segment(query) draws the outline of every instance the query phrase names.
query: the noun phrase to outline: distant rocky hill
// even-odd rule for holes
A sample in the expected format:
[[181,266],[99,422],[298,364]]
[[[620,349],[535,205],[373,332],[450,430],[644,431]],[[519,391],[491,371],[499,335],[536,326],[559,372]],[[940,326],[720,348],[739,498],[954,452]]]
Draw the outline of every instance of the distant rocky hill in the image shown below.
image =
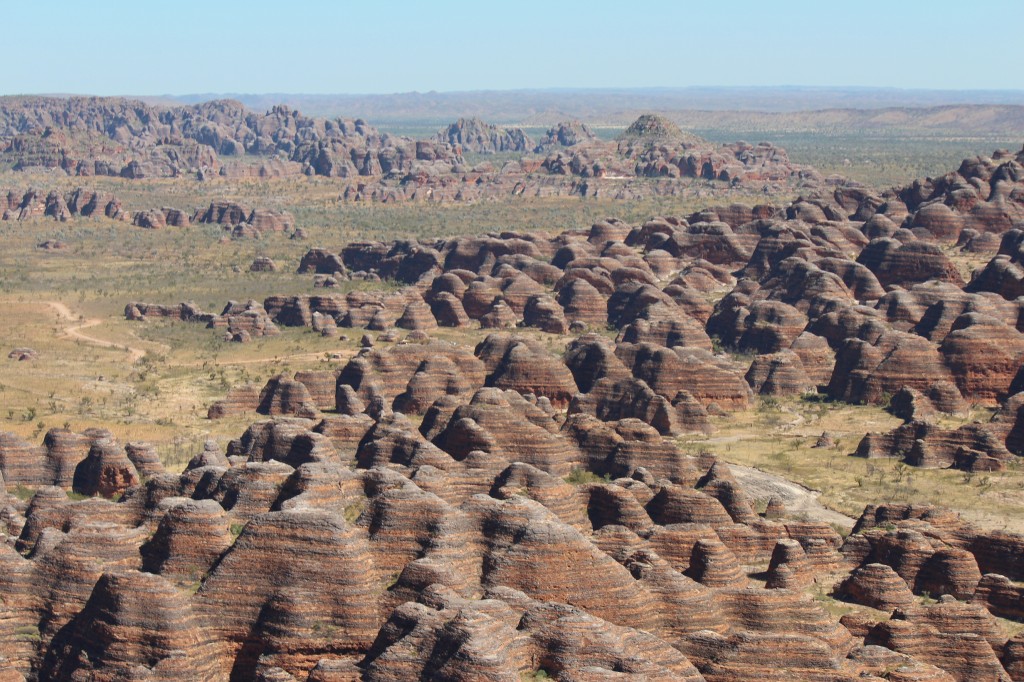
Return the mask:
[[[411,170],[413,162],[455,161],[458,157],[449,145],[383,135],[360,119],[325,119],[308,117],[283,105],[261,114],[247,109],[237,101],[221,100],[180,107],[151,106],[140,101],[117,98],[0,98],[0,157],[17,169],[35,167],[60,168],[73,175],[118,175],[125,178],[170,177],[191,173],[204,177],[211,173],[234,174],[283,175],[300,173],[335,176],[380,175]],[[230,161],[249,154],[267,161],[249,172]]]
[[460,145],[464,150],[480,153],[515,152],[526,152],[532,150],[533,142],[521,128],[504,128],[489,124],[477,118],[461,118],[438,133],[436,137],[439,142],[451,145]]
[[536,153],[505,162],[499,169],[489,163],[455,168],[452,173],[442,174],[424,167],[399,178],[392,176],[369,182],[360,177],[346,187],[341,196],[347,200],[396,201],[464,201],[512,196],[581,196],[629,199],[651,196],[678,196],[690,190],[697,181],[716,181],[723,190],[739,185],[772,191],[819,186],[824,180],[817,171],[792,164],[784,150],[767,143],[718,145],[681,130],[672,121],[660,116],[649,114],[639,117],[617,140],[601,141],[582,122],[570,121],[554,125],[535,148]]
[[[599,195],[618,198],[680,193],[695,179],[725,182],[724,187],[747,183],[802,184],[819,180],[813,170],[794,167],[783,150],[764,144],[717,145],[685,132],[667,118],[649,114],[639,117],[618,141],[601,141],[580,121],[558,122],[537,145],[521,128],[503,128],[474,118],[460,118],[428,140],[381,133],[361,119],[308,117],[281,104],[259,114],[230,99],[185,106],[165,106],[118,98],[66,98],[20,97],[0,99],[0,164],[15,169],[58,168],[73,176],[118,176],[128,179],[178,176],[275,177],[304,174],[352,179],[341,195],[353,200],[466,200],[527,195]],[[486,163],[471,167],[464,157],[464,152],[519,154],[498,168]]]

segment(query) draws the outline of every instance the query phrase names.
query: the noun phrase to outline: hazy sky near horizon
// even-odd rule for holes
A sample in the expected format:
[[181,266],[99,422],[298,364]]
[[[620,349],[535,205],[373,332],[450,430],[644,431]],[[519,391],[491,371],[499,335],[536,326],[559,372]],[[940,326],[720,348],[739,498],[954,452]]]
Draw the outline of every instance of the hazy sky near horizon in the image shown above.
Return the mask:
[[1024,21],[1024,0],[987,0],[973,4],[943,0],[866,0],[838,3],[821,0],[779,0],[591,2],[524,0],[509,4],[464,0],[349,2],[345,0],[269,1],[38,0],[4,3],[5,35],[0,44],[0,94],[61,93],[112,95],[145,95],[211,93],[367,93],[564,88],[804,85],[952,89],[1024,89],[1016,31]]

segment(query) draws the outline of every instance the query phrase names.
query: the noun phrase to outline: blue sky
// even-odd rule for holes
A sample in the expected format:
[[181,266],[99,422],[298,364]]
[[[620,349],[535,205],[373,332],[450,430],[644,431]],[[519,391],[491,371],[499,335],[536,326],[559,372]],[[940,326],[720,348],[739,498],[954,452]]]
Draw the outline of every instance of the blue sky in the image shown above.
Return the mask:
[[1024,89],[1018,32],[1024,21],[1024,0],[986,0],[974,3],[906,0],[836,2],[801,0],[577,2],[523,0],[513,3],[456,0],[369,2],[326,1],[110,0],[24,0],[3,3],[4,37],[0,42],[0,94],[61,93],[148,95],[202,93],[375,93],[553,88],[811,85],[949,89]]

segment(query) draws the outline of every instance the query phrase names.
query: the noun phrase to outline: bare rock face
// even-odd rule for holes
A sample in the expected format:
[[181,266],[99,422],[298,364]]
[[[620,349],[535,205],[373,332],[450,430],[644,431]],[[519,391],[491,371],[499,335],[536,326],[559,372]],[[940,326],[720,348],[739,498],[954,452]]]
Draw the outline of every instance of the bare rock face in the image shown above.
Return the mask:
[[111,497],[122,494],[127,489],[140,483],[138,472],[126,454],[124,449],[111,439],[103,439],[93,444],[86,459],[81,462],[75,470],[73,488],[78,493],[91,496],[96,495]]
[[790,347],[807,325],[807,317],[796,308],[779,301],[757,301],[741,311],[730,311],[730,315],[735,315],[733,328],[728,328],[726,324],[718,324],[714,315],[708,325],[714,325],[724,343],[737,349],[741,352],[752,352],[762,354],[773,353]]
[[[566,603],[535,601],[522,592],[506,588],[489,589],[485,599],[472,601],[440,588],[433,588],[417,603],[407,602],[392,613],[366,660],[367,680],[392,680],[421,678],[434,669],[446,679],[487,679],[512,681],[541,674],[570,679],[583,670],[588,679],[627,674],[651,680],[701,680],[700,672],[680,653],[653,635],[605,621]],[[409,658],[407,648],[414,643],[419,648],[436,652],[458,650],[459,657],[442,655],[421,662]],[[537,661],[528,652],[536,650],[558,649],[559,655]]]
[[917,241],[903,243],[895,239],[876,239],[863,249],[857,261],[871,270],[883,286],[898,284],[904,286],[929,280],[949,282],[961,286],[965,283],[956,268],[935,244]]
[[501,457],[510,462],[518,461],[530,464],[546,472],[561,475],[568,475],[573,465],[582,462],[582,454],[557,435],[558,426],[551,417],[513,391],[503,391],[493,388],[485,388],[476,392],[470,402],[455,409],[445,426],[433,439],[434,444],[458,460],[463,460],[474,451],[482,451]]
[[674,402],[675,398],[680,392],[685,391],[706,406],[714,404],[723,409],[741,409],[747,406],[753,394],[738,368],[728,361],[700,348],[677,348],[669,349],[646,343],[634,344],[619,343],[616,347],[616,354],[631,371],[636,378],[644,380],[655,392]]
[[304,419],[279,417],[272,420],[253,423],[240,438],[230,442],[226,451],[229,457],[238,456],[245,457],[248,462],[266,462],[274,460],[296,467],[308,462],[327,461],[336,461],[337,455],[331,440],[322,434],[311,430],[312,421]]
[[593,415],[602,420],[613,421],[628,418],[635,418],[651,425],[663,435],[674,435],[686,432],[711,432],[707,411],[699,401],[686,391],[679,391],[671,401],[654,391],[642,380],[630,377],[617,380],[607,377],[597,380],[588,393],[575,396],[569,406],[568,411],[570,415],[580,413]]
[[[320,638],[320,647],[341,655],[370,647],[381,619],[372,596],[377,589],[368,542],[337,514],[315,509],[295,509],[258,515],[248,523],[233,546],[204,581],[193,602],[198,610],[218,614],[217,620],[206,632],[229,645],[236,671],[254,670],[260,653],[287,654],[293,670],[311,669],[316,661],[301,658],[298,638]],[[272,617],[266,621],[259,617],[262,610],[271,609]],[[322,641],[329,635],[322,628],[339,624],[329,632],[331,643]],[[254,630],[251,625],[262,621],[266,624]]]
[[799,542],[789,539],[779,540],[774,549],[769,566],[766,587],[773,589],[799,589],[809,586],[813,581],[813,574],[805,553]]
[[[890,401],[889,410],[892,414],[906,421],[927,421],[935,418],[938,411],[934,403],[928,397],[918,390],[905,387],[895,393]],[[955,394],[962,402],[958,389]]]
[[477,153],[524,152],[534,149],[534,142],[519,128],[507,129],[488,124],[476,118],[461,118],[437,134],[437,141]]
[[441,291],[434,296],[430,303],[431,311],[438,325],[444,327],[464,327],[468,326],[470,319],[466,312],[461,300],[451,293],[446,291]]
[[224,398],[213,403],[208,410],[208,419],[218,419],[251,411],[256,411],[260,404],[260,398],[261,388],[252,384],[247,384],[240,386],[232,387]]
[[[561,679],[728,680],[1006,680],[1024,671],[1024,644],[1002,632],[995,616],[1021,620],[1024,537],[980,529],[943,510],[917,503],[869,506],[847,539],[775,496],[759,516],[750,490],[714,455],[686,456],[673,437],[711,430],[711,414],[748,408],[754,395],[793,395],[825,384],[832,398],[889,405],[906,423],[890,432],[866,435],[856,454],[928,466],[994,472],[1024,451],[1021,356],[1019,303],[1011,300],[1024,233],[1013,229],[1024,169],[1008,155],[966,163],[959,172],[881,194],[835,178],[782,207],[733,205],[631,225],[611,219],[556,235],[508,232],[480,236],[347,244],[339,253],[311,249],[299,269],[326,277],[401,281],[403,290],[270,296],[207,314],[193,304],[125,306],[126,318],[202,322],[223,333],[253,337],[285,324],[327,333],[345,325],[378,330],[343,370],[301,372],[231,392],[210,416],[260,408],[274,417],[253,423],[223,451],[211,440],[180,475],[161,471],[154,449],[136,441],[122,451],[102,432],[49,431],[40,448],[8,433],[0,435],[0,471],[6,484],[37,488],[29,503],[10,495],[0,512],[0,674],[16,679],[513,680],[547,675]],[[645,119],[614,144],[555,128],[539,158],[468,169],[455,143],[391,140],[360,122],[309,120],[284,107],[252,118],[230,102],[202,109],[208,147],[222,153],[295,153],[310,173],[373,177],[345,189],[346,200],[390,200],[485,196],[509,177],[524,194],[546,173],[556,194],[560,175],[598,196],[639,176],[667,193],[684,177],[778,185],[796,170],[767,144],[712,148],[657,119]],[[195,214],[247,234],[287,228],[287,219],[224,201]],[[1000,233],[1005,253],[981,270],[965,293],[943,248],[989,249]],[[38,192],[0,194],[0,208],[13,216],[64,215],[59,200]],[[438,326],[510,328],[523,322],[534,330],[487,335],[473,351],[425,334]],[[839,620],[807,593],[815,582],[860,606]],[[966,416],[968,402],[1000,408],[993,421],[948,428],[938,413]],[[82,193],[66,204],[71,215],[89,202],[101,213],[111,200]],[[711,333],[725,346],[759,353],[747,368],[712,342]],[[65,487],[122,498],[74,500]],[[156,171],[151,158],[127,168],[132,178]],[[567,343],[536,331],[577,333],[595,331]],[[163,122],[160,147],[174,147],[175,129]],[[458,167],[458,188],[439,181]]]
[[186,471],[190,471],[207,467],[224,468],[228,467],[229,463],[225,455],[215,441],[211,440],[207,440],[204,444],[203,449],[194,456],[186,466]]
[[275,263],[271,258],[265,256],[261,256],[254,259],[249,268],[249,272],[274,272],[278,269]]
[[181,585],[192,585],[208,572],[223,552],[231,546],[233,539],[230,530],[230,518],[221,505],[214,500],[187,500],[183,498],[169,498],[163,503],[167,508],[152,538],[140,549],[143,559],[142,568],[148,572],[158,574]]
[[972,602],[983,605],[989,612],[995,616],[1019,621],[1024,615],[1024,610],[1021,606],[1022,589],[1006,576],[990,573],[983,576],[977,584],[973,595]]
[[904,387],[925,391],[935,384],[953,381],[953,376],[935,347],[925,339],[911,334],[892,331],[881,334],[873,344],[858,338],[848,338],[837,352],[835,368],[827,390],[831,397],[855,403],[880,403],[885,395],[892,395]]
[[523,314],[523,322],[525,326],[536,327],[550,334],[568,334],[568,324],[562,308],[553,298],[545,294],[538,294],[530,297],[527,301]]
[[915,591],[929,594],[936,598],[943,595],[950,595],[957,600],[969,600],[975,593],[982,578],[976,559],[969,551],[955,547],[943,547],[935,551],[922,566],[916,577]]
[[517,326],[519,319],[512,307],[502,298],[497,298],[484,314],[482,314],[479,318],[481,328],[488,329],[512,329]]
[[701,540],[695,543],[688,573],[693,579],[707,587],[741,587],[745,585],[746,580],[733,553],[723,543],[709,540]]
[[1000,470],[1011,456],[995,431],[981,424],[966,424],[955,429],[943,429],[929,422],[913,421],[905,424],[886,434],[867,433],[858,446],[857,455],[865,457],[892,457],[901,459],[916,466],[929,467],[953,467],[968,471],[979,470]]
[[306,386],[302,383],[285,375],[277,375],[269,380],[260,393],[257,412],[270,416],[287,415],[310,417],[317,413],[317,405]]
[[939,350],[961,393],[967,401],[991,405],[997,404],[1008,397],[1011,383],[1024,355],[1024,337],[1015,329],[994,318],[976,313],[966,313],[956,319],[949,334],[943,340]]
[[744,377],[755,393],[760,395],[787,396],[798,395],[813,391],[817,386],[809,377],[799,356],[790,349],[776,353],[756,356]]
[[423,414],[436,401],[446,396],[466,396],[476,387],[469,384],[462,375],[457,365],[444,356],[424,360],[410,379],[405,391],[397,396],[393,403],[393,410],[407,414]]
[[608,378],[616,381],[630,376],[630,371],[615,354],[615,346],[597,334],[588,334],[571,341],[566,349],[564,360],[581,392],[588,393],[599,379]]
[[[54,679],[104,678],[113,679],[145,675],[147,679],[169,680],[195,676],[209,678],[219,675],[219,645],[203,634],[202,626],[190,607],[186,596],[161,577],[142,572],[131,571],[118,573],[105,573],[98,582],[83,610],[52,643],[54,654],[44,662],[42,675]],[[140,632],[147,633],[144,638],[137,637]]]
[[[634,476],[641,469],[658,478],[664,478],[674,481],[686,481],[691,475],[693,467],[672,442],[664,439],[655,428],[638,419],[623,419],[614,424],[614,431],[609,435],[610,445],[600,449],[595,448],[588,453],[590,470],[617,478],[628,478]],[[600,456],[607,447],[607,454]]]
[[310,248],[303,256],[298,267],[297,272],[302,273],[312,273],[328,275],[334,275],[337,273],[346,273],[347,269],[339,255],[320,248]]
[[538,345],[528,342],[525,338],[507,335],[491,334],[476,347],[476,354],[488,369],[486,385],[546,397],[554,406],[566,406],[578,390],[571,372],[560,360]]
[[295,381],[305,386],[313,403],[321,410],[327,410],[335,407],[336,399],[336,384],[340,372],[336,370],[307,370],[296,372],[294,376]]
[[128,459],[136,469],[141,478],[150,478],[164,473],[164,467],[155,446],[141,441],[128,442],[125,448],[125,452]]
[[929,663],[949,672],[957,680],[994,680],[1007,679],[991,642],[984,636],[988,628],[972,622],[984,618],[983,612],[968,615],[965,611],[971,609],[972,605],[958,604],[955,600],[949,601],[945,598],[931,607],[898,609],[891,620],[880,623],[873,628],[865,639],[867,643],[878,644]]
[[342,385],[350,387],[361,401],[366,402],[378,396],[391,406],[398,396],[408,391],[410,383],[428,359],[433,361],[431,366],[441,369],[440,359],[445,357],[450,364],[444,371],[454,372],[451,367],[457,368],[456,383],[446,384],[446,387],[465,386],[468,392],[483,386],[486,374],[484,364],[474,356],[468,349],[439,341],[424,343],[399,344],[392,347],[373,348],[360,353],[344,367],[337,380],[337,407],[341,412],[344,401],[340,393]]
[[47,485],[45,474],[41,465],[43,460],[42,449],[25,441],[14,433],[8,432],[0,432],[0,472],[7,483],[12,484],[21,483],[31,485]]
[[713,349],[713,344],[699,321],[691,317],[684,316],[650,321],[643,319],[636,320],[626,327],[621,334],[620,341],[628,343],[650,343],[667,347],[685,347],[701,349],[709,351]]
[[558,289],[557,302],[563,309],[565,318],[571,322],[578,322],[593,327],[600,328],[607,325],[608,318],[606,297],[586,279],[576,278]]
[[914,600],[913,595],[906,583],[892,568],[884,564],[868,564],[855,570],[847,580],[842,583],[837,590],[837,594],[856,603],[889,612],[895,608],[909,606]]
[[402,314],[396,321],[395,325],[399,328],[413,330],[429,330],[437,328],[438,324],[433,314],[429,305],[421,299],[410,302],[404,309]]
[[1008,300],[1013,300],[1024,294],[1024,271],[1019,262],[1006,254],[995,255],[984,268],[975,271],[965,290],[969,292],[993,292]]
[[245,335],[250,338],[275,335],[281,333],[264,307],[254,300],[250,300],[244,303],[230,301],[219,316],[212,316],[207,324],[208,328],[226,329],[227,334],[234,336]]
[[544,138],[539,141],[537,147],[538,151],[545,147],[556,145],[564,147],[569,147],[594,140],[598,138],[585,123],[577,120],[561,121],[548,130]]

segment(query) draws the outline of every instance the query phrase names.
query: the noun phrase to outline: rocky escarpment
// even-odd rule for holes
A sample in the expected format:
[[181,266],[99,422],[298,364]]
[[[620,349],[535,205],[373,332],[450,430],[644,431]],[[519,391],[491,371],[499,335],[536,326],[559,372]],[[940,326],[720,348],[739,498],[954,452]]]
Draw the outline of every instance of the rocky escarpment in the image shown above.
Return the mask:
[[11,97],[0,100],[0,152],[16,169],[37,167],[58,168],[77,176],[108,175],[130,179],[188,176],[203,178],[214,176],[265,178],[309,174],[337,177],[380,176],[395,172],[408,173],[415,167],[448,172],[460,158],[449,144],[383,135],[360,119],[327,119],[307,117],[283,105],[258,114],[231,100],[212,101],[190,106],[157,106],[122,98],[71,97],[67,98]]
[[[306,116],[281,104],[265,112],[253,112],[233,100],[217,100],[189,106],[157,106],[130,99],[74,97],[10,97],[0,100],[0,157],[15,169],[55,168],[75,176],[114,176],[130,179],[191,176],[264,179],[303,175],[349,178],[340,195],[347,201],[458,201],[528,195],[603,196],[627,199],[645,196],[685,194],[695,178],[718,181],[723,194],[733,185],[790,187],[820,185],[820,174],[791,164],[784,151],[766,143],[718,146],[681,132],[674,124],[658,116],[644,115],[617,141],[602,141],[578,120],[554,125],[537,145],[520,128],[505,128],[475,119],[459,119],[431,138],[419,140],[380,132],[361,119],[325,119]],[[462,153],[512,155],[500,164],[468,164]],[[140,220],[159,223],[158,215]]]

